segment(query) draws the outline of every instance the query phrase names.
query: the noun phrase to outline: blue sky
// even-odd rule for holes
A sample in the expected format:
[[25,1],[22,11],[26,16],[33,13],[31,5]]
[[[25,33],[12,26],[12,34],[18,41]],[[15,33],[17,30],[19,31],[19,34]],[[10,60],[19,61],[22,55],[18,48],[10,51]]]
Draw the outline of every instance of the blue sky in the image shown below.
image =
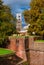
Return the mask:
[[[17,13],[21,13],[25,10],[29,9],[30,8],[29,5],[30,0],[3,0],[5,4],[10,6],[11,8],[12,14],[15,15]],[[24,22],[23,22],[21,23],[26,23]]]

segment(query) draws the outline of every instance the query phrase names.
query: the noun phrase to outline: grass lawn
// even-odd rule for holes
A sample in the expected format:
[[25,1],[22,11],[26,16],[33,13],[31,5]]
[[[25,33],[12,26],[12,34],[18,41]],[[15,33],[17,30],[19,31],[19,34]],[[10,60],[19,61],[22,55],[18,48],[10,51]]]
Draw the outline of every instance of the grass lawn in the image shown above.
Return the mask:
[[0,56],[3,55],[9,54],[13,53],[13,51],[2,48],[0,48]]
[[44,40],[37,40],[34,42],[44,42]]

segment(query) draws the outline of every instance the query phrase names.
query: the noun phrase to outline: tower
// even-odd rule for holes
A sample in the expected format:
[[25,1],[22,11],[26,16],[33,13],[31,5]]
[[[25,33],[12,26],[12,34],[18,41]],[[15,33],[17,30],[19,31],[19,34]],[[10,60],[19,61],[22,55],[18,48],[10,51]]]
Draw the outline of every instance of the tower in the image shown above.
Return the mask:
[[17,13],[16,16],[17,21],[16,26],[17,31],[20,31],[22,28],[22,17],[21,13]]

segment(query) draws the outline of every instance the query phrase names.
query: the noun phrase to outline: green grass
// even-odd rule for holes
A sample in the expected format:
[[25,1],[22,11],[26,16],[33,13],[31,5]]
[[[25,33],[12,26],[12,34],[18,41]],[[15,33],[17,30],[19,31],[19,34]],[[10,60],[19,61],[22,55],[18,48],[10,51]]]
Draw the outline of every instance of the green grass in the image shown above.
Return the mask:
[[44,42],[44,40],[37,40],[34,42]]
[[13,51],[2,48],[0,48],[0,55],[4,55],[13,53]]

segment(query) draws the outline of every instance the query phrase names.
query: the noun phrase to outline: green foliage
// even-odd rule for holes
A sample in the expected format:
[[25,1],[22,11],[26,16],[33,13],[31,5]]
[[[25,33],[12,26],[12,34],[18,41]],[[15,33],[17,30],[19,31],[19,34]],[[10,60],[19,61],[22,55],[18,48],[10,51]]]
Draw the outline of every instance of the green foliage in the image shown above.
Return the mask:
[[[5,5],[4,6],[2,0],[0,0],[0,42],[2,44],[5,38],[6,39],[8,36],[12,35],[13,33],[16,33],[16,27],[14,22],[17,20],[14,18],[13,15],[11,14],[10,8],[8,6]],[[13,21],[11,22],[11,21]],[[13,22],[13,23],[12,23]]]
[[44,36],[44,0],[31,0],[30,5],[30,10],[28,10],[24,11],[24,16],[26,23],[30,24],[28,31],[29,34],[33,35],[32,31],[33,33],[34,31],[36,36],[37,35]]

